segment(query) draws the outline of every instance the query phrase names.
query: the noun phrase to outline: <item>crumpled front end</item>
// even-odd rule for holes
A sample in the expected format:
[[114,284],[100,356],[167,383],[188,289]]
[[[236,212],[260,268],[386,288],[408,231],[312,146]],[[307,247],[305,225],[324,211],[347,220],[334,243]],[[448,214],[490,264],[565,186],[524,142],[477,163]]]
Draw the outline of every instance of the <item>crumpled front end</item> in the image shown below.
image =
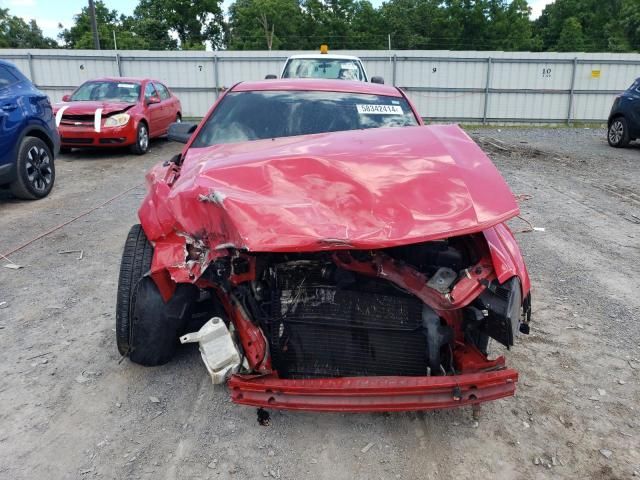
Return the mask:
[[[528,330],[530,307],[529,283],[526,270],[520,270],[500,236],[511,234],[503,225],[499,235],[494,228],[488,232],[377,250],[334,250],[317,252],[251,253],[237,251],[214,259],[196,283],[204,290],[211,290],[224,311],[224,320],[241,354],[240,369],[228,378],[232,398],[236,403],[272,408],[345,412],[423,410],[472,405],[514,394],[518,373],[506,367],[505,357],[489,358],[488,345],[491,338],[510,348],[519,332]],[[511,262],[498,264],[496,259],[510,257]]]
[[530,286],[527,271],[512,233],[502,222],[519,212],[510,191],[486,156],[456,127],[429,128],[419,127],[367,132],[347,132],[274,141],[270,144],[220,146],[186,156],[182,166],[170,162],[156,168],[148,175],[149,193],[139,212],[143,227],[155,250],[151,274],[165,300],[171,298],[177,283],[192,283],[209,294],[218,307],[216,316],[225,323],[224,342],[233,341],[241,358],[215,369],[218,359],[204,339],[200,341],[202,354],[216,382],[227,369],[232,399],[237,403],[272,408],[331,411],[373,411],[420,410],[476,404],[514,394],[517,371],[507,368],[504,357],[488,357],[489,338],[511,348],[519,331],[527,333],[530,316]]
[[83,102],[61,103],[54,105],[55,120],[61,137],[61,146],[66,147],[121,147],[133,144],[137,138],[137,126],[132,118],[123,123],[107,123],[108,119],[131,111],[135,104],[120,102]]

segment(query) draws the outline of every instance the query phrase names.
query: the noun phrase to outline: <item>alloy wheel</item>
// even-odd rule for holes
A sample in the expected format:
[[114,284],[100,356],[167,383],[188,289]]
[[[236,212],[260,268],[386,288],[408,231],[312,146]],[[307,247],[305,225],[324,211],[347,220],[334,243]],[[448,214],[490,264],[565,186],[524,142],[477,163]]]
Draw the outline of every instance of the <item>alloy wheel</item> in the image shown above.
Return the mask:
[[27,158],[25,165],[28,180],[31,185],[37,192],[45,192],[52,181],[53,174],[50,156],[44,148],[36,146],[32,146],[27,153]]
[[141,124],[139,131],[139,138],[138,140],[140,149],[143,151],[146,151],[148,147],[149,143],[149,137],[148,132],[146,126],[142,125]]
[[620,120],[615,120],[611,125],[609,129],[609,134],[608,132],[610,142],[614,144],[618,144],[622,140],[624,133],[624,126]]

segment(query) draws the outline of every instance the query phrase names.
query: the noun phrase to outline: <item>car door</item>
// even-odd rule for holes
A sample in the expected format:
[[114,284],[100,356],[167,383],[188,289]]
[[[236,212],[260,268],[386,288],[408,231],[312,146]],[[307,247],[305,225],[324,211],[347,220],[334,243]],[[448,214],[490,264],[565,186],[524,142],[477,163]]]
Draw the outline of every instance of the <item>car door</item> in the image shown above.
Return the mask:
[[154,86],[160,97],[163,111],[163,122],[162,129],[163,133],[167,131],[170,124],[175,121],[177,112],[175,106],[175,102],[173,98],[170,94],[168,90],[162,83],[158,82],[153,82]]
[[19,87],[20,79],[13,74],[10,69],[0,64],[0,166],[14,162],[17,147],[16,145],[19,140],[23,122],[23,111],[19,104],[19,100],[21,93]]
[[148,82],[145,86],[144,95],[144,101],[148,115],[150,135],[154,137],[162,134],[163,124],[163,115],[162,104],[158,94],[152,82]]
[[636,138],[640,137],[640,79],[638,79],[626,93],[627,99],[627,107],[629,111],[628,120],[628,127],[632,138]]

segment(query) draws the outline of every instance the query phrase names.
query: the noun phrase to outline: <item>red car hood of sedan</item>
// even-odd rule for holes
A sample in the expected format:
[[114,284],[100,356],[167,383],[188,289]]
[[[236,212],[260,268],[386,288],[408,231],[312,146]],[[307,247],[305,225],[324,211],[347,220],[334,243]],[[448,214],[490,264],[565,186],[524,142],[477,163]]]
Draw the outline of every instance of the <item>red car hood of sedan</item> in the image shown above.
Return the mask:
[[513,194],[491,161],[464,131],[455,125],[362,130],[263,140],[188,149],[177,181],[169,166],[158,165],[148,174],[149,192],[139,212],[145,232],[156,247],[153,269],[185,266],[186,242],[208,252],[199,262],[202,269],[214,258],[232,247],[256,252],[309,251],[345,248],[381,248],[438,239],[485,230],[520,213]]
[[63,107],[66,107],[64,114],[73,115],[93,115],[97,109],[102,108],[102,115],[105,116],[117,112],[124,111],[136,104],[124,102],[111,102],[89,101],[78,101],[76,102],[66,102],[54,104],[54,114]]

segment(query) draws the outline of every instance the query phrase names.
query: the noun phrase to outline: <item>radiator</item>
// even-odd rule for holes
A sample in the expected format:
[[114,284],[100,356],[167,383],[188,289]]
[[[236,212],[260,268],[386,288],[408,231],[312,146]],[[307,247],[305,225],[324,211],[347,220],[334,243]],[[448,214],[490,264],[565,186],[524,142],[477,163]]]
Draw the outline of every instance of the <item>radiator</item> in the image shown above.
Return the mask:
[[427,371],[426,341],[422,327],[422,301],[400,293],[392,295],[341,289],[331,286],[315,286],[276,291],[267,328],[273,364],[282,378],[300,378],[397,375],[402,376],[425,375]]

